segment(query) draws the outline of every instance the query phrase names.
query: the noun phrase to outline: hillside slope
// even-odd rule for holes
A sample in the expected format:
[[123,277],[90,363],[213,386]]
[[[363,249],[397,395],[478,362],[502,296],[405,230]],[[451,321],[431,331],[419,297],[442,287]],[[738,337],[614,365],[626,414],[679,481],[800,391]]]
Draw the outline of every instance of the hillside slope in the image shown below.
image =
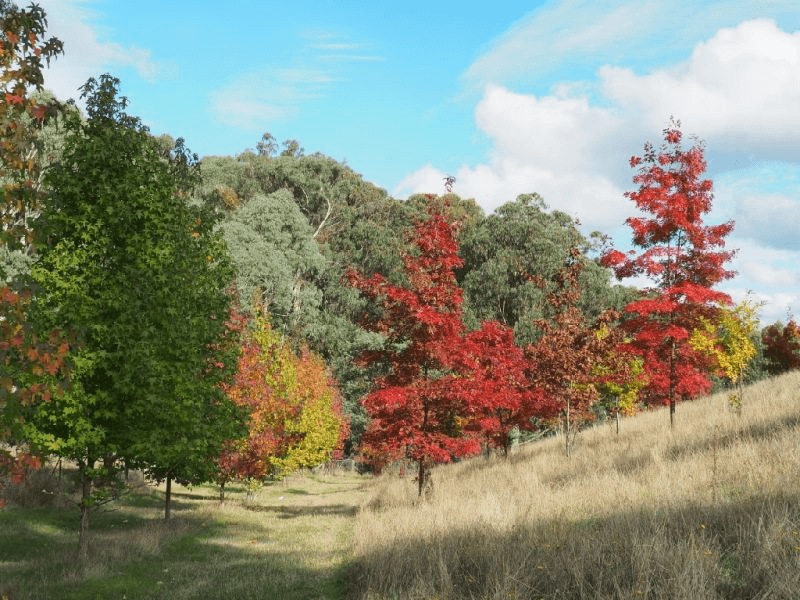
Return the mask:
[[725,393],[679,405],[675,430],[670,432],[668,414],[661,409],[623,420],[619,434],[604,425],[581,433],[573,458],[566,459],[561,439],[550,439],[521,448],[509,458],[478,459],[434,470],[434,494],[417,504],[412,479],[387,474],[379,480],[356,525],[356,557],[352,573],[352,598],[371,598],[619,598],[623,599],[800,598],[800,371],[777,378],[763,381],[746,389],[741,417],[729,409]]

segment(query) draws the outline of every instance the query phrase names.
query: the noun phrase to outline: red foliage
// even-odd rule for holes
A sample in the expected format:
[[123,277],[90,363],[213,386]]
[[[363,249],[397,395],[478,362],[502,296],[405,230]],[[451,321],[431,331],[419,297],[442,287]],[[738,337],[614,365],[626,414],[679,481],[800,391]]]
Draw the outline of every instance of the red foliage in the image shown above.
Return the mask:
[[220,484],[232,479],[250,479],[261,480],[268,476],[290,472],[300,467],[317,465],[330,459],[341,457],[343,444],[349,433],[349,425],[342,414],[342,399],[335,382],[330,376],[323,360],[304,347],[297,356],[291,350],[282,336],[271,329],[268,321],[262,317],[256,319],[254,328],[244,338],[233,384],[222,386],[233,403],[248,411],[248,435],[241,439],[229,441],[218,459]]
[[[35,4],[22,10],[12,4],[4,7],[0,20],[0,102],[0,237],[0,243],[14,248],[32,244],[34,240],[30,216],[41,209],[44,192],[41,186],[41,164],[35,159],[37,134],[46,119],[59,113],[58,103],[51,105],[40,104],[33,98],[33,92],[43,87],[43,60],[47,62],[62,52],[62,43],[56,39],[38,41],[45,33],[46,21],[44,11]],[[0,443],[4,442],[23,421],[21,408],[34,402],[49,400],[58,374],[62,385],[66,380],[65,357],[69,348],[66,337],[58,330],[37,338],[25,319],[25,310],[29,302],[30,293],[19,294],[3,286],[0,290]],[[0,447],[0,475],[10,471],[14,479],[21,477],[32,463],[24,454],[15,455]]]
[[796,369],[800,369],[800,328],[794,320],[790,320],[786,326],[782,327],[778,324],[774,324],[765,329],[762,335],[762,339],[764,346],[764,356],[769,360],[769,368],[772,373],[777,374]]
[[428,209],[428,219],[416,223],[412,241],[418,252],[403,256],[408,287],[394,286],[377,274],[367,278],[351,269],[347,275],[350,284],[381,304],[384,313],[378,320],[364,322],[366,328],[386,335],[384,349],[364,353],[360,358],[362,365],[382,360],[388,367],[388,375],[377,379],[373,390],[362,402],[372,420],[361,441],[365,454],[382,460],[407,457],[419,463],[418,483],[421,494],[430,464],[480,452],[479,442],[465,429],[479,410],[475,396],[456,393],[458,377],[456,356],[463,342],[462,293],[456,284],[453,269],[463,264],[458,256],[454,225],[449,224],[431,200]]
[[603,263],[613,269],[618,278],[645,275],[657,282],[656,288],[646,291],[643,298],[625,307],[630,316],[625,326],[636,335],[631,345],[634,352],[643,357],[649,379],[646,402],[670,404],[671,424],[677,398],[697,396],[709,389],[707,357],[689,347],[688,340],[701,315],[713,320],[714,307],[720,303],[731,304],[730,296],[711,288],[718,283],[735,275],[723,266],[735,253],[723,250],[726,237],[733,228],[733,222],[712,226],[703,226],[702,216],[710,211],[712,200],[712,181],[700,178],[706,169],[703,145],[699,142],[687,151],[681,148],[682,135],[678,123],[664,131],[665,142],[658,152],[647,143],[643,157],[632,157],[631,167],[640,167],[632,181],[640,185],[638,191],[625,193],[640,209],[651,217],[631,217],[625,221],[633,229],[633,244],[643,250],[637,257],[634,250],[628,256],[613,250],[603,257]]
[[531,419],[535,417],[540,419],[552,417],[557,413],[557,408],[551,397],[532,385],[529,376],[529,364],[522,349],[514,344],[513,330],[497,321],[483,322],[481,329],[468,334],[457,352],[458,370],[467,376],[454,379],[452,383],[453,392],[466,399],[466,405],[475,409],[469,429],[482,434],[490,445],[508,452],[509,432],[516,427],[523,430],[531,429]]
[[288,404],[286,396],[275,393],[268,384],[269,374],[269,365],[264,362],[262,354],[264,349],[258,341],[250,337],[244,339],[233,385],[223,387],[229,396],[238,406],[248,409],[249,415],[249,434],[247,438],[229,441],[218,459],[221,481],[252,478],[260,480],[270,473],[271,466],[268,458],[281,454],[281,446],[285,447],[292,441],[285,431],[286,422],[295,416],[300,407]]
[[[59,394],[67,384],[69,372],[67,362],[71,339],[58,330],[54,330],[45,338],[35,335],[26,319],[25,312],[30,300],[30,292],[17,293],[3,286],[0,290],[0,417],[0,442],[19,433],[18,428],[22,425],[25,407],[43,401],[49,401],[54,390]],[[13,453],[5,448],[0,448],[0,475],[10,473],[14,483],[20,483],[29,468],[36,468],[36,460],[24,452]]]
[[[538,341],[526,348],[525,353],[529,360],[531,386],[541,392],[548,401],[543,405],[547,410],[540,413],[540,418],[551,419],[557,415],[562,418],[565,425],[567,455],[570,451],[570,432],[577,432],[582,424],[595,418],[592,408],[598,399],[596,384],[604,380],[616,380],[627,376],[623,368],[609,368],[608,362],[619,355],[617,347],[621,339],[620,332],[608,326],[619,316],[615,311],[605,311],[591,327],[577,305],[581,292],[578,279],[583,267],[583,258],[577,247],[570,251],[570,261],[559,274],[556,288],[545,297],[555,312],[552,322],[542,319],[535,321],[543,333]],[[596,367],[605,366],[608,375],[599,375]],[[599,333],[602,327],[604,334]]]

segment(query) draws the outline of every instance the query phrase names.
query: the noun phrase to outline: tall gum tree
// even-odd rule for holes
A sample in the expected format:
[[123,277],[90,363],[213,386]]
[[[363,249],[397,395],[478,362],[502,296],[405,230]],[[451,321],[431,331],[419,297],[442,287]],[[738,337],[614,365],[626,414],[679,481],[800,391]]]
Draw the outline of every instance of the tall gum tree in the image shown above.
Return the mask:
[[649,381],[645,400],[651,404],[667,404],[670,408],[670,427],[674,425],[675,406],[679,398],[691,398],[711,389],[707,373],[711,366],[706,354],[692,347],[689,340],[693,331],[699,327],[701,317],[715,322],[717,304],[730,305],[732,301],[728,295],[712,288],[718,283],[735,275],[724,266],[734,255],[733,251],[724,250],[726,237],[734,227],[733,221],[706,227],[702,219],[712,208],[712,180],[701,178],[706,169],[703,144],[699,141],[687,150],[683,149],[680,123],[674,121],[664,132],[664,144],[657,150],[649,143],[645,145],[643,155],[630,158],[631,167],[640,169],[633,179],[639,190],[625,193],[645,215],[626,219],[633,232],[633,245],[640,249],[639,255],[632,249],[628,255],[613,249],[602,256],[602,263],[612,268],[619,279],[644,275],[656,283],[644,291],[642,298],[627,305],[625,326],[636,335],[631,344],[634,351],[643,358]]

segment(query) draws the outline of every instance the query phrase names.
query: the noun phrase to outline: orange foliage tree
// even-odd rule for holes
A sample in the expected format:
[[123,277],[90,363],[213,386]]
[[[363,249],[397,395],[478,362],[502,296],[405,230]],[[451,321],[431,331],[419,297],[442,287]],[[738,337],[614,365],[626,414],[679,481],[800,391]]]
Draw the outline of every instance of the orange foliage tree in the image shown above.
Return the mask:
[[335,382],[330,376],[323,360],[305,348],[296,354],[282,335],[272,329],[268,320],[263,316],[255,319],[254,326],[244,337],[236,375],[232,384],[224,386],[225,391],[235,403],[249,412],[247,436],[227,443],[217,462],[219,469],[218,480],[224,495],[224,485],[231,480],[261,481],[267,477],[281,475],[303,467],[315,466],[333,458],[341,458],[341,450],[349,432],[348,423],[342,413],[342,400]]

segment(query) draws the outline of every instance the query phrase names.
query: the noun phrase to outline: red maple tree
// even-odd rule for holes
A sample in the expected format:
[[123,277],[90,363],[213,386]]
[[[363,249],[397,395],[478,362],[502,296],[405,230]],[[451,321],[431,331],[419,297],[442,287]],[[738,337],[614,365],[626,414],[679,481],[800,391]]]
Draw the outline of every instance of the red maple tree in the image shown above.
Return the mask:
[[627,218],[626,222],[633,231],[633,244],[642,250],[639,255],[633,250],[627,255],[614,249],[603,256],[602,262],[613,269],[619,279],[643,274],[656,282],[654,287],[645,290],[642,298],[627,305],[626,310],[630,317],[625,324],[636,335],[631,348],[643,358],[649,380],[645,402],[668,404],[670,408],[670,425],[674,424],[675,405],[679,398],[691,398],[710,389],[707,358],[690,346],[688,340],[701,315],[713,321],[716,304],[732,304],[729,295],[712,288],[718,283],[733,276],[724,266],[735,252],[724,250],[725,238],[733,229],[733,221],[718,225],[705,227],[701,218],[712,209],[712,180],[701,178],[706,168],[703,143],[697,141],[688,151],[681,148],[680,122],[674,122],[664,132],[664,143],[657,152],[651,144],[645,144],[644,155],[631,157],[630,164],[640,170],[632,180],[640,186],[638,191],[625,193],[647,216]]
[[533,384],[529,375],[532,370],[522,348],[515,345],[513,329],[497,321],[483,322],[481,329],[468,333],[457,352],[458,371],[467,374],[454,380],[452,386],[453,392],[466,399],[468,405],[475,411],[467,429],[481,435],[489,446],[502,449],[507,457],[511,439],[509,435],[512,429],[531,430],[534,425],[533,419],[542,420],[554,416],[558,410],[556,403],[544,391]]
[[779,323],[771,325],[764,330],[762,336],[764,347],[764,355],[768,362],[768,369],[774,374],[779,374],[791,370],[800,368],[800,328],[794,320],[790,320],[787,325],[783,326]]
[[[43,89],[43,65],[63,53],[62,44],[57,38],[45,39],[46,21],[44,9],[34,4],[23,10],[9,3],[2,3],[0,10],[0,247],[15,249],[33,245],[36,240],[30,217],[40,211],[45,194],[41,184],[42,164],[37,158],[40,131],[44,124],[61,112],[58,103],[39,103],[33,92]],[[7,440],[19,436],[24,414],[31,404],[50,399],[51,389],[65,386],[68,373],[66,355],[73,340],[63,332],[56,330],[36,335],[26,315],[33,293],[4,284],[0,289],[0,476],[10,473],[15,484],[22,481],[28,468],[36,468],[40,460],[25,453],[25,447],[18,446],[13,453],[4,445]],[[0,267],[0,277],[5,283],[6,275]]]
[[[603,382],[620,380],[627,376],[623,369],[617,368],[621,351],[618,347],[622,337],[613,324],[619,315],[613,310],[604,311],[593,323],[589,323],[577,304],[581,296],[579,277],[584,267],[584,259],[579,249],[575,247],[570,250],[569,259],[557,276],[554,288],[546,294],[546,300],[554,312],[552,319],[537,319],[534,324],[543,332],[540,338],[525,349],[529,372],[530,385],[546,400],[540,404],[540,418],[553,421],[555,417],[563,421],[566,455],[570,455],[572,440],[584,423],[594,420],[596,416],[592,409],[599,398],[598,385]],[[538,281],[543,288],[546,282]]]
[[364,327],[386,336],[383,349],[363,353],[358,360],[362,365],[382,361],[387,367],[387,374],[376,379],[373,391],[361,401],[372,421],[362,439],[362,451],[377,462],[408,457],[418,464],[418,483],[420,496],[425,488],[429,468],[435,463],[448,462],[453,458],[479,453],[480,445],[467,429],[478,409],[470,404],[474,396],[455,393],[457,353],[463,341],[462,298],[453,270],[463,263],[457,255],[458,246],[455,237],[455,225],[448,222],[430,196],[427,219],[417,222],[411,239],[415,250],[403,256],[407,287],[393,285],[378,273],[368,278],[351,269],[346,274],[350,284],[379,303],[383,313],[378,319],[364,319]]

